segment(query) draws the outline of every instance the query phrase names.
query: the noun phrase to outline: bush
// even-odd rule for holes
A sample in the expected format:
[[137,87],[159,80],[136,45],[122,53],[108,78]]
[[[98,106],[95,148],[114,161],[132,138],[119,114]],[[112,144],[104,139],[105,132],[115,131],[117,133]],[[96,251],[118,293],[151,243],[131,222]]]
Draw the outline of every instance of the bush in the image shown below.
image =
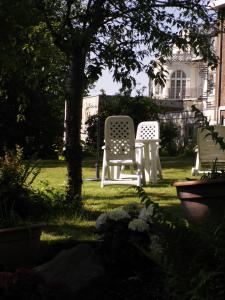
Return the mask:
[[170,156],[174,156],[177,154],[178,150],[178,143],[179,133],[179,129],[174,123],[170,122],[168,123],[161,123],[160,126],[160,135],[161,143],[160,141],[161,151],[162,153]]
[[7,227],[22,224],[25,222],[31,221],[40,220],[54,214],[64,214],[68,212],[73,212],[73,207],[65,201],[65,192],[50,188],[47,182],[42,182],[39,189],[33,188],[32,184],[40,172],[40,168],[32,161],[23,160],[23,151],[18,145],[15,152],[11,151],[6,152],[4,156],[0,158],[0,227]]
[[117,95],[110,98],[104,99],[101,103],[99,115],[90,116],[86,123],[87,127],[87,131],[86,150],[94,152],[97,147],[97,137],[98,131],[100,136],[100,145],[103,145],[104,135],[104,126],[105,120],[108,116],[113,115],[129,115],[133,119],[135,128],[136,129],[138,124],[143,121],[158,120],[158,113],[160,112],[160,108],[153,102],[148,97],[138,96],[134,97]]
[[35,211],[35,208],[39,205],[37,201],[31,201],[34,193],[31,186],[40,171],[36,166],[31,166],[30,162],[26,161],[27,162],[23,161],[23,153],[21,148],[17,145],[15,153],[9,150],[0,160],[0,222],[1,226],[9,226],[20,221],[25,220],[29,218],[31,214],[31,210]]

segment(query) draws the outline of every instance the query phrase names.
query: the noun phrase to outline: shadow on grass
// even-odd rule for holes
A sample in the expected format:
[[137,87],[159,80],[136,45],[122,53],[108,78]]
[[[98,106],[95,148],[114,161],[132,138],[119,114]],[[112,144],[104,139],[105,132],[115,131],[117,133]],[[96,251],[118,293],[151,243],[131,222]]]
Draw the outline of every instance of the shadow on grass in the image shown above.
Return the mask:
[[166,179],[161,180],[163,181],[159,181],[155,184],[150,183],[145,186],[143,186],[144,190],[145,188],[149,188],[153,187],[156,188],[167,187],[171,186],[174,181],[176,181],[176,179],[172,178],[168,178]]
[[[107,200],[111,198],[112,200],[117,199],[130,198],[137,197],[137,193],[134,187],[130,186],[129,187],[125,186],[122,190],[121,184],[120,186],[116,185],[114,185],[113,188],[114,188],[112,192],[112,186],[105,187],[104,189],[100,189],[98,194],[90,194],[86,192],[85,193],[83,196],[84,201],[85,200],[93,198],[93,200]],[[109,191],[110,194],[106,193]],[[108,187],[110,189],[107,191]],[[115,194],[116,190],[118,192]],[[109,195],[112,193],[113,193],[113,195]],[[118,187],[118,191],[117,189]]]
[[165,201],[165,202],[168,201],[168,202],[175,199],[175,197],[171,195],[159,194],[161,195],[152,194],[154,195],[150,195],[150,199],[151,199],[160,203],[161,200],[162,202]]
[[[39,257],[37,265],[40,265],[49,261],[53,258],[60,252],[74,247],[78,245],[82,242],[91,243],[98,241],[98,237],[95,231],[95,226],[87,226],[71,225],[66,224],[62,225],[50,225],[43,231],[47,234],[52,234],[50,235],[57,238],[49,240],[41,240],[40,246]],[[56,237],[61,236],[61,239]]]
[[85,220],[90,221],[95,221],[100,214],[105,212],[109,210],[120,209],[123,205],[115,203],[111,203],[104,205],[104,207],[102,209],[97,206],[94,210],[89,210],[88,208],[84,208],[82,211],[82,216]]
[[54,160],[40,160],[38,161],[37,162],[37,166],[41,168],[53,168],[62,167],[66,167],[66,161]]
[[[61,167],[65,167],[67,166],[67,162],[64,160],[38,160],[37,162],[37,166],[43,168],[52,168]],[[86,159],[82,162],[82,166],[84,167],[95,168],[95,164],[96,162],[95,158],[84,158]]]
[[193,166],[191,165],[195,163],[195,157],[161,157],[160,160],[161,160],[162,168],[174,167],[178,168],[183,167]]
[[[178,168],[178,169],[190,167],[190,168],[194,165],[195,161],[195,158],[185,158],[185,159],[181,157],[170,157],[172,158],[165,157],[167,158],[161,158],[162,168],[162,169],[167,168]],[[54,159],[56,160],[39,160],[37,163],[39,167],[46,168],[62,167],[66,167],[67,163],[65,160],[60,160]],[[96,157],[84,157],[82,164],[83,167],[95,168],[96,161]],[[102,160],[100,158],[100,167],[101,165]]]
[[114,195],[110,197],[111,196],[101,195],[94,195],[94,198],[93,195],[89,194],[85,194],[83,197],[84,202],[86,200],[95,201],[99,201],[122,200],[128,198],[138,198],[137,194],[122,194]]
[[67,238],[79,239],[79,237],[84,235],[88,235],[91,233],[95,233],[95,226],[91,225],[82,225],[82,226],[78,224],[66,224],[59,223],[61,224],[56,224],[48,225],[46,229],[43,231],[47,234],[49,234],[54,237],[54,236],[69,237]]

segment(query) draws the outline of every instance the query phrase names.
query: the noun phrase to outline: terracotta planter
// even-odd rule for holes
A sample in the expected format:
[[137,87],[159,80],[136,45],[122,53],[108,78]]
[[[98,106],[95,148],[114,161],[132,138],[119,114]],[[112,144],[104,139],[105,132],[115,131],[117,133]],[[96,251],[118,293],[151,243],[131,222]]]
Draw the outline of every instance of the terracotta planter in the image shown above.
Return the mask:
[[225,208],[225,178],[217,178],[219,179],[201,180],[195,180],[179,182],[176,182],[172,185],[175,186],[177,190],[177,196],[181,201],[181,205],[184,215],[187,219],[189,221],[196,224],[202,223],[202,222],[207,216],[211,216],[218,215],[224,212]]
[[20,227],[14,227],[10,228],[0,229],[0,264],[9,269],[15,269],[21,267],[31,267],[35,265],[38,255],[40,243],[40,237],[42,230],[45,225],[43,222],[38,224],[32,224],[28,226]]

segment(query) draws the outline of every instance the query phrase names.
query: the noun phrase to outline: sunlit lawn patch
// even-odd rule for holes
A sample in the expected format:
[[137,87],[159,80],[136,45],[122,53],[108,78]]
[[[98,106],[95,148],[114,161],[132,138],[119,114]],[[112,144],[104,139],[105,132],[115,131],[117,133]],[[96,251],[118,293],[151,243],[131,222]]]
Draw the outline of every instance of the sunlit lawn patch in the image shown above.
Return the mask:
[[[96,239],[95,226],[95,221],[99,214],[105,211],[116,209],[130,202],[140,202],[134,189],[127,186],[108,186],[102,189],[99,181],[86,181],[87,178],[96,178],[95,159],[88,159],[84,161],[83,174],[84,181],[83,186],[83,195],[84,207],[83,211],[79,216],[75,215],[58,217],[50,220],[47,229],[41,238],[44,240],[58,240],[71,238],[72,239]],[[172,158],[162,158],[163,180],[155,185],[149,185],[144,188],[152,200],[157,203],[167,211],[179,217],[180,215],[179,201],[177,200],[175,188],[170,185],[175,180],[181,180],[190,177],[191,171],[194,161],[190,159]],[[40,174],[36,181],[35,185],[40,186],[42,181],[48,181],[50,187],[58,189],[65,189],[66,183],[66,163],[63,161],[41,161],[40,165],[42,169]]]

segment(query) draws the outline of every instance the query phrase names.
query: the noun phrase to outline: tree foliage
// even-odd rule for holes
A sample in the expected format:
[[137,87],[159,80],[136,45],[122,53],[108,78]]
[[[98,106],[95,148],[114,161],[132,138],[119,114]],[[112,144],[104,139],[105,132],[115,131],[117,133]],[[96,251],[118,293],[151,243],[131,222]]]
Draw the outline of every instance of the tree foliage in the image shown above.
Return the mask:
[[[52,34],[55,44],[70,57],[80,48],[86,49],[84,55],[86,60],[85,71],[85,82],[87,85],[98,79],[102,71],[106,66],[114,71],[114,77],[117,81],[121,81],[126,86],[130,86],[134,79],[131,75],[131,71],[141,71],[145,70],[150,76],[158,78],[159,80],[163,78],[163,64],[166,58],[172,53],[172,49],[174,45],[183,50],[187,50],[191,44],[191,46],[196,55],[201,54],[211,64],[215,64],[215,57],[210,51],[211,46],[208,37],[212,32],[213,12],[209,11],[207,5],[209,1],[193,0],[189,1],[185,0],[179,1],[174,0],[130,1],[118,0],[114,1],[108,0],[91,0],[87,1],[77,0],[69,0],[65,1],[59,0],[52,1],[46,0],[36,1],[38,6],[45,16],[48,27]],[[155,69],[157,65],[161,67],[161,71],[156,74]]]
[[53,149],[52,145],[56,136],[62,135],[63,113],[65,94],[64,84],[68,65],[64,54],[55,47],[52,41],[50,33],[46,31],[46,25],[30,0],[17,1],[13,0],[9,2],[4,0],[0,0],[0,33],[1,37],[0,44],[0,131],[1,137],[0,146],[1,150],[6,147],[11,148],[16,144],[23,146],[25,154],[29,155],[33,152],[38,152],[39,156],[46,158],[53,154]]

